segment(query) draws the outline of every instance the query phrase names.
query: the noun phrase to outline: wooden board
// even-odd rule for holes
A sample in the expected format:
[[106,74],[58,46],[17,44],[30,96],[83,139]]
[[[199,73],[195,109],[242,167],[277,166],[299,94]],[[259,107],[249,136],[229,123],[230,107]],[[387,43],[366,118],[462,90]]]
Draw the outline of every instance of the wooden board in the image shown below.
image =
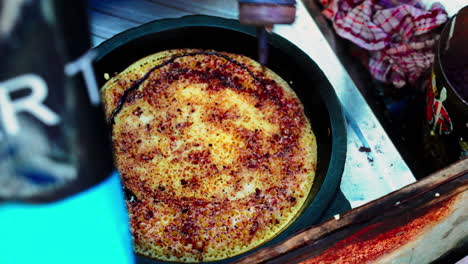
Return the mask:
[[[468,158],[431,175],[424,179],[372,202],[357,208],[322,224],[306,230],[281,243],[261,250],[243,259],[240,263],[297,263],[302,261],[306,264],[325,263],[413,263],[428,263],[440,257],[454,247],[468,243],[468,205],[465,201],[468,197]],[[413,254],[418,245],[426,245],[419,249],[425,254]]]
[[90,18],[92,43],[95,46],[117,34],[130,28],[155,20],[166,18],[175,18],[187,15],[199,14],[217,16],[228,18],[237,18],[238,11],[237,4],[237,0],[198,0],[194,1],[178,0],[170,0],[172,1],[161,0],[91,0],[88,6]]

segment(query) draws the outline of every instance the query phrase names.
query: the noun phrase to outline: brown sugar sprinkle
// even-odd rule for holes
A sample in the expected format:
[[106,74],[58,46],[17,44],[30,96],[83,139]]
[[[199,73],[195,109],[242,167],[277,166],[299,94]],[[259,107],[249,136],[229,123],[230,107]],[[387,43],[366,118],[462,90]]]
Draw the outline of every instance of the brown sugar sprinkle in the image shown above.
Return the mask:
[[[113,127],[114,144],[116,148],[117,163],[124,185],[133,192],[127,199],[136,250],[142,254],[169,261],[181,261],[185,262],[208,261],[235,255],[263,242],[284,227],[301,206],[311,185],[303,183],[313,179],[308,173],[313,171],[315,161],[307,162],[302,140],[310,128],[299,100],[269,76],[260,72],[240,57],[236,60],[222,53],[206,52],[191,52],[164,59],[141,79],[133,82],[122,96],[110,120],[119,115]],[[272,132],[259,126],[247,128],[234,122],[242,123],[244,117],[234,108],[226,108],[222,101],[211,100],[226,91],[231,91],[246,99],[256,111],[272,111],[265,118],[276,130]],[[197,85],[212,102],[207,106],[191,98],[178,97],[174,94],[188,85]],[[199,133],[200,138],[187,138],[188,134],[200,128],[199,124],[193,122],[193,116],[199,116],[211,137],[204,141],[204,134]],[[140,117],[140,131],[131,130],[136,124],[122,122],[126,114]],[[119,107],[129,107],[130,111],[120,111]],[[148,119],[148,113],[160,112]],[[143,105],[150,107],[148,111]]]
[[143,109],[142,111],[141,107],[136,107],[138,108],[133,111],[133,115],[138,116],[139,116],[143,113]]

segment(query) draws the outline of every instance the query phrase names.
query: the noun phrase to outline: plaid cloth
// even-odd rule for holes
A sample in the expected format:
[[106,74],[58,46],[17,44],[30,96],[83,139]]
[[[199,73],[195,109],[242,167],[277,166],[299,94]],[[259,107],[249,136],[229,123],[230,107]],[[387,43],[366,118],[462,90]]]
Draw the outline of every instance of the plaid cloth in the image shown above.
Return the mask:
[[427,12],[420,0],[320,0],[325,8],[322,13],[331,20],[338,35],[349,40],[370,52],[368,67],[372,75],[378,80],[392,83],[399,88],[408,83],[412,83],[427,69],[432,65],[434,56],[433,52],[436,36],[431,30],[447,21],[447,15],[443,7],[437,3],[432,5]]

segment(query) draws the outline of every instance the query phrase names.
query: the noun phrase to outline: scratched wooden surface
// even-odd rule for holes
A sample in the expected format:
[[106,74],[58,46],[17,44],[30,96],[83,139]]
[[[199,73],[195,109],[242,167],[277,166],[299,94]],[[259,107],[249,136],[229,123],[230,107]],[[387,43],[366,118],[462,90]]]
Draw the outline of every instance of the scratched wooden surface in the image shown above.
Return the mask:
[[350,264],[373,263],[413,264],[438,263],[454,263],[466,255],[468,227],[468,204],[466,200],[468,196],[468,157],[447,167],[417,182],[372,202],[335,217],[324,223],[307,229],[277,244],[262,249],[241,259],[238,263],[244,264],[255,263],[287,263],[316,264],[322,263],[333,264],[345,263]]
[[237,0],[194,0],[190,1],[184,0],[89,0],[89,8],[90,22],[92,38],[92,42],[94,46],[115,35],[130,28],[155,20],[163,18],[174,18],[187,15],[200,14],[217,16],[229,18],[237,18]]

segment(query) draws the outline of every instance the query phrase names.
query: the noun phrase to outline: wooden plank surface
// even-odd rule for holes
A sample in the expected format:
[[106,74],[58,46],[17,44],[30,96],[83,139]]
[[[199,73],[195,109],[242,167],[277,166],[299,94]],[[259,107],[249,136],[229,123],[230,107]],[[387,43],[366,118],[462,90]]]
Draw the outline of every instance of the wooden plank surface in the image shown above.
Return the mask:
[[[464,200],[468,195],[468,158],[467,158],[410,185],[381,198],[357,208],[324,223],[306,230],[278,244],[260,250],[242,259],[239,263],[296,263],[310,259],[302,264],[323,263],[372,263],[376,260],[375,255],[375,248],[380,248],[378,259],[387,258],[382,263],[393,263],[400,257],[414,250],[406,245],[422,243],[430,244],[430,248],[425,248],[427,257],[431,257],[431,261],[422,261],[418,263],[427,263],[436,259],[452,248],[443,239],[451,233],[457,235],[454,242],[462,242],[468,238],[468,204]],[[424,241],[425,235],[430,233],[437,226],[438,230],[434,236],[440,236],[440,239],[433,241]],[[395,236],[392,231],[405,230],[409,228],[413,234],[404,231],[397,240],[392,240]],[[340,259],[339,254],[344,252],[349,254],[347,260]],[[362,247],[354,247],[357,242],[362,244]],[[386,236],[387,240],[378,237],[382,234]],[[342,251],[347,247],[352,250]],[[357,255],[361,259],[354,259]],[[415,256],[419,259],[424,256]],[[420,224],[412,226],[416,222]],[[371,242],[366,245],[365,241]]]
[[154,4],[164,5],[180,10],[191,11],[197,14],[203,14],[208,15],[219,16],[229,18],[237,18],[237,0],[195,0],[191,1],[185,0],[172,0],[168,1],[166,0],[151,0]]
[[[119,19],[124,20],[132,21],[139,24],[146,23],[157,19],[181,17],[179,16],[194,14],[193,12],[177,9],[149,1],[143,1],[139,0],[131,1],[121,0],[117,1],[113,0],[93,0],[91,3],[90,9],[96,12],[102,13],[113,16]],[[99,21],[99,23],[105,23],[105,21]]]
[[116,34],[128,29],[139,25],[139,23],[127,20],[121,19],[117,17],[92,10],[89,11],[91,19],[91,32],[92,36],[97,36],[101,38],[108,39]]
[[130,28],[155,20],[166,18],[175,18],[187,15],[199,14],[217,16],[236,19],[238,13],[237,4],[237,0],[169,0],[89,0],[89,9],[91,36],[92,42],[94,46],[115,35]]

